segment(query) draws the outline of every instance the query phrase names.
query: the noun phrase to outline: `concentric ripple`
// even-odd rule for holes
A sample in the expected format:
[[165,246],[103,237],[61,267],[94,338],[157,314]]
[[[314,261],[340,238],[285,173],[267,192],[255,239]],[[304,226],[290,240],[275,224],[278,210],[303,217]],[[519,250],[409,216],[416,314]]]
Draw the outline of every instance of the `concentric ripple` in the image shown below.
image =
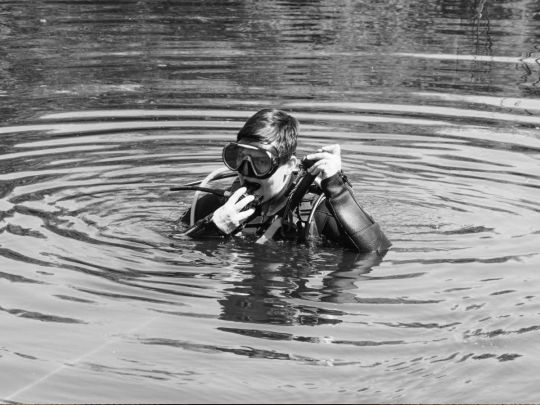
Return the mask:
[[[538,1],[331,1],[267,1],[51,0],[39,2],[12,0],[0,4],[0,318],[0,403],[167,403],[171,402],[222,403],[521,403],[538,402],[540,307],[539,300],[540,72]],[[362,205],[375,217],[394,244],[383,260],[326,246],[273,243],[261,247],[241,238],[228,241],[186,239],[178,231],[177,219],[192,202],[192,192],[171,192],[169,188],[199,180],[221,165],[220,150],[255,110],[274,106],[292,112],[301,122],[300,156],[328,143],[340,143],[344,168]]]
[[[476,372],[478,382],[493,376],[478,371],[478,363],[531,365],[535,351],[522,343],[534,340],[540,328],[536,291],[540,205],[538,201],[540,141],[534,128],[536,117],[517,112],[467,114],[467,125],[460,109],[445,107],[295,102],[283,105],[301,120],[300,156],[328,142],[341,144],[344,168],[365,208],[379,221],[395,245],[382,262],[373,256],[360,257],[339,249],[278,244],[266,247],[253,246],[249,241],[194,241],[177,236],[177,219],[191,202],[191,192],[170,192],[169,187],[198,180],[220,165],[220,150],[253,111],[238,100],[234,109],[107,110],[50,114],[29,125],[5,127],[1,130],[6,145],[1,157],[0,282],[9,287],[0,306],[13,343],[2,354],[14,372],[2,385],[4,400],[23,400],[78,375],[91,382],[104,376],[131,390],[135,381],[158,380],[169,390],[182,381],[211,379],[220,385],[243,379],[254,368],[282,370],[274,361],[285,362],[292,376],[300,372],[317,383],[316,391],[326,392],[325,377],[341,374],[343,390],[355,386],[373,396],[391,380],[397,401],[406,390],[408,399],[423,400],[421,392],[407,389],[428,380],[436,388],[441,380],[469,384],[459,376]],[[31,347],[17,332],[38,323],[47,350]],[[71,345],[54,340],[60,325]],[[39,377],[22,377],[27,367],[37,367]],[[252,387],[263,387],[263,380],[253,379]],[[359,387],[358,373],[368,382]]]

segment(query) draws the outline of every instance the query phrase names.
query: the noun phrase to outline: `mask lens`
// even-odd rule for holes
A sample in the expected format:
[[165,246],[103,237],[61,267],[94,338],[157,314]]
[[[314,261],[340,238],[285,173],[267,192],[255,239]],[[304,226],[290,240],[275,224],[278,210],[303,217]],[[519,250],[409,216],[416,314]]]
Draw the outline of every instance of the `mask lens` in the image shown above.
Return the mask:
[[273,167],[273,162],[271,158],[264,152],[259,150],[257,154],[251,154],[251,161],[253,165],[255,172],[259,175],[265,175],[270,172]]
[[264,176],[271,172],[275,165],[274,161],[267,151],[254,147],[233,143],[229,143],[223,150],[223,161],[228,168],[235,171],[239,170],[243,162],[247,160],[250,164],[256,177]]
[[240,147],[236,144],[230,142],[223,150],[222,156],[225,164],[229,169],[236,171],[240,166],[243,160],[243,157],[241,153]]

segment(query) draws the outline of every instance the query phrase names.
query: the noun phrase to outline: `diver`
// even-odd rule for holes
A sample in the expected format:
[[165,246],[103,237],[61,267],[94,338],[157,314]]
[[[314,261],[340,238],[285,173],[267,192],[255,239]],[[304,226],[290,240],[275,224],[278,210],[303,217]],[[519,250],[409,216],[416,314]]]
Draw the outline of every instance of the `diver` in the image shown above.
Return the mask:
[[222,152],[223,162],[236,178],[228,190],[213,190],[207,187],[177,187],[170,190],[195,189],[211,192],[198,199],[182,217],[180,221],[188,227],[183,234],[193,238],[210,238],[251,235],[259,245],[271,240],[291,240],[303,242],[318,237],[326,241],[337,244],[357,252],[375,252],[381,256],[385,254],[391,244],[378,225],[362,208],[354,197],[351,186],[341,168],[340,146],[336,144],[325,146],[308,155],[300,162],[295,155],[299,125],[297,119],[281,110],[263,109],[248,119],[237,135],[237,140],[226,145]]

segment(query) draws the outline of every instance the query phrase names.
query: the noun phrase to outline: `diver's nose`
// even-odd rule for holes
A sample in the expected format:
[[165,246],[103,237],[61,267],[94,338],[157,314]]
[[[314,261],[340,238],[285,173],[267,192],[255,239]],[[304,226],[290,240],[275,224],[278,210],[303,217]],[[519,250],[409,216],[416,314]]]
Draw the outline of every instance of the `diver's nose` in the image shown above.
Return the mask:
[[238,168],[238,172],[244,176],[249,177],[255,177],[255,175],[252,169],[250,162],[246,161],[242,162],[241,166]]

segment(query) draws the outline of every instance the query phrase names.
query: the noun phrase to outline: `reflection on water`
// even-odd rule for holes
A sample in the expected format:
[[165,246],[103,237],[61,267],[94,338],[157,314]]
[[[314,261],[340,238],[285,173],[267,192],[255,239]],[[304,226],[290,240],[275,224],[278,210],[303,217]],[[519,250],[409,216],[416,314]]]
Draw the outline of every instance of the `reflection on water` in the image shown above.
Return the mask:
[[[257,323],[314,325],[326,323],[334,324],[342,322],[337,318],[326,318],[327,313],[341,315],[341,311],[326,311],[310,305],[304,301],[345,302],[356,302],[355,296],[347,291],[355,289],[355,283],[364,274],[371,271],[372,267],[378,265],[382,259],[376,254],[356,254],[349,252],[321,252],[301,249],[294,249],[284,258],[261,246],[255,246],[251,263],[242,263],[241,279],[232,282],[232,286],[225,289],[225,298],[219,301],[222,307],[221,319],[243,322],[253,322]],[[295,304],[297,298],[302,304]],[[291,302],[286,298],[292,298]]]
[[385,7],[369,1],[355,1],[337,6],[331,1],[301,2],[281,2],[230,1],[224,4],[134,0],[115,3],[89,2],[48,2],[35,6],[23,1],[0,5],[0,31],[5,53],[0,63],[1,101],[4,118],[35,118],[42,112],[97,108],[184,106],[202,99],[225,99],[233,97],[259,104],[267,99],[312,98],[407,102],[411,91],[479,93],[508,97],[535,96],[538,92],[538,31],[537,22],[538,4],[534,1],[510,2],[443,0],[428,2],[395,1]]
[[[358,0],[338,5],[328,1],[250,1],[204,2],[127,0],[120,2],[8,2],[0,5],[0,112],[0,268],[2,332],[0,354],[4,372],[0,385],[0,402],[98,402],[165,402],[180,397],[192,402],[305,402],[529,402],[537,399],[536,381],[540,305],[537,292],[539,253],[540,126],[538,24],[539,5],[534,1],[394,1],[386,5]],[[329,141],[342,144],[344,168],[362,204],[378,221],[394,244],[383,260],[326,246],[297,246],[278,241],[261,248],[247,241],[195,241],[175,235],[177,219],[191,202],[191,192],[169,192],[170,187],[199,180],[221,165],[219,152],[254,111],[274,105],[292,112],[301,121],[300,156]]]

